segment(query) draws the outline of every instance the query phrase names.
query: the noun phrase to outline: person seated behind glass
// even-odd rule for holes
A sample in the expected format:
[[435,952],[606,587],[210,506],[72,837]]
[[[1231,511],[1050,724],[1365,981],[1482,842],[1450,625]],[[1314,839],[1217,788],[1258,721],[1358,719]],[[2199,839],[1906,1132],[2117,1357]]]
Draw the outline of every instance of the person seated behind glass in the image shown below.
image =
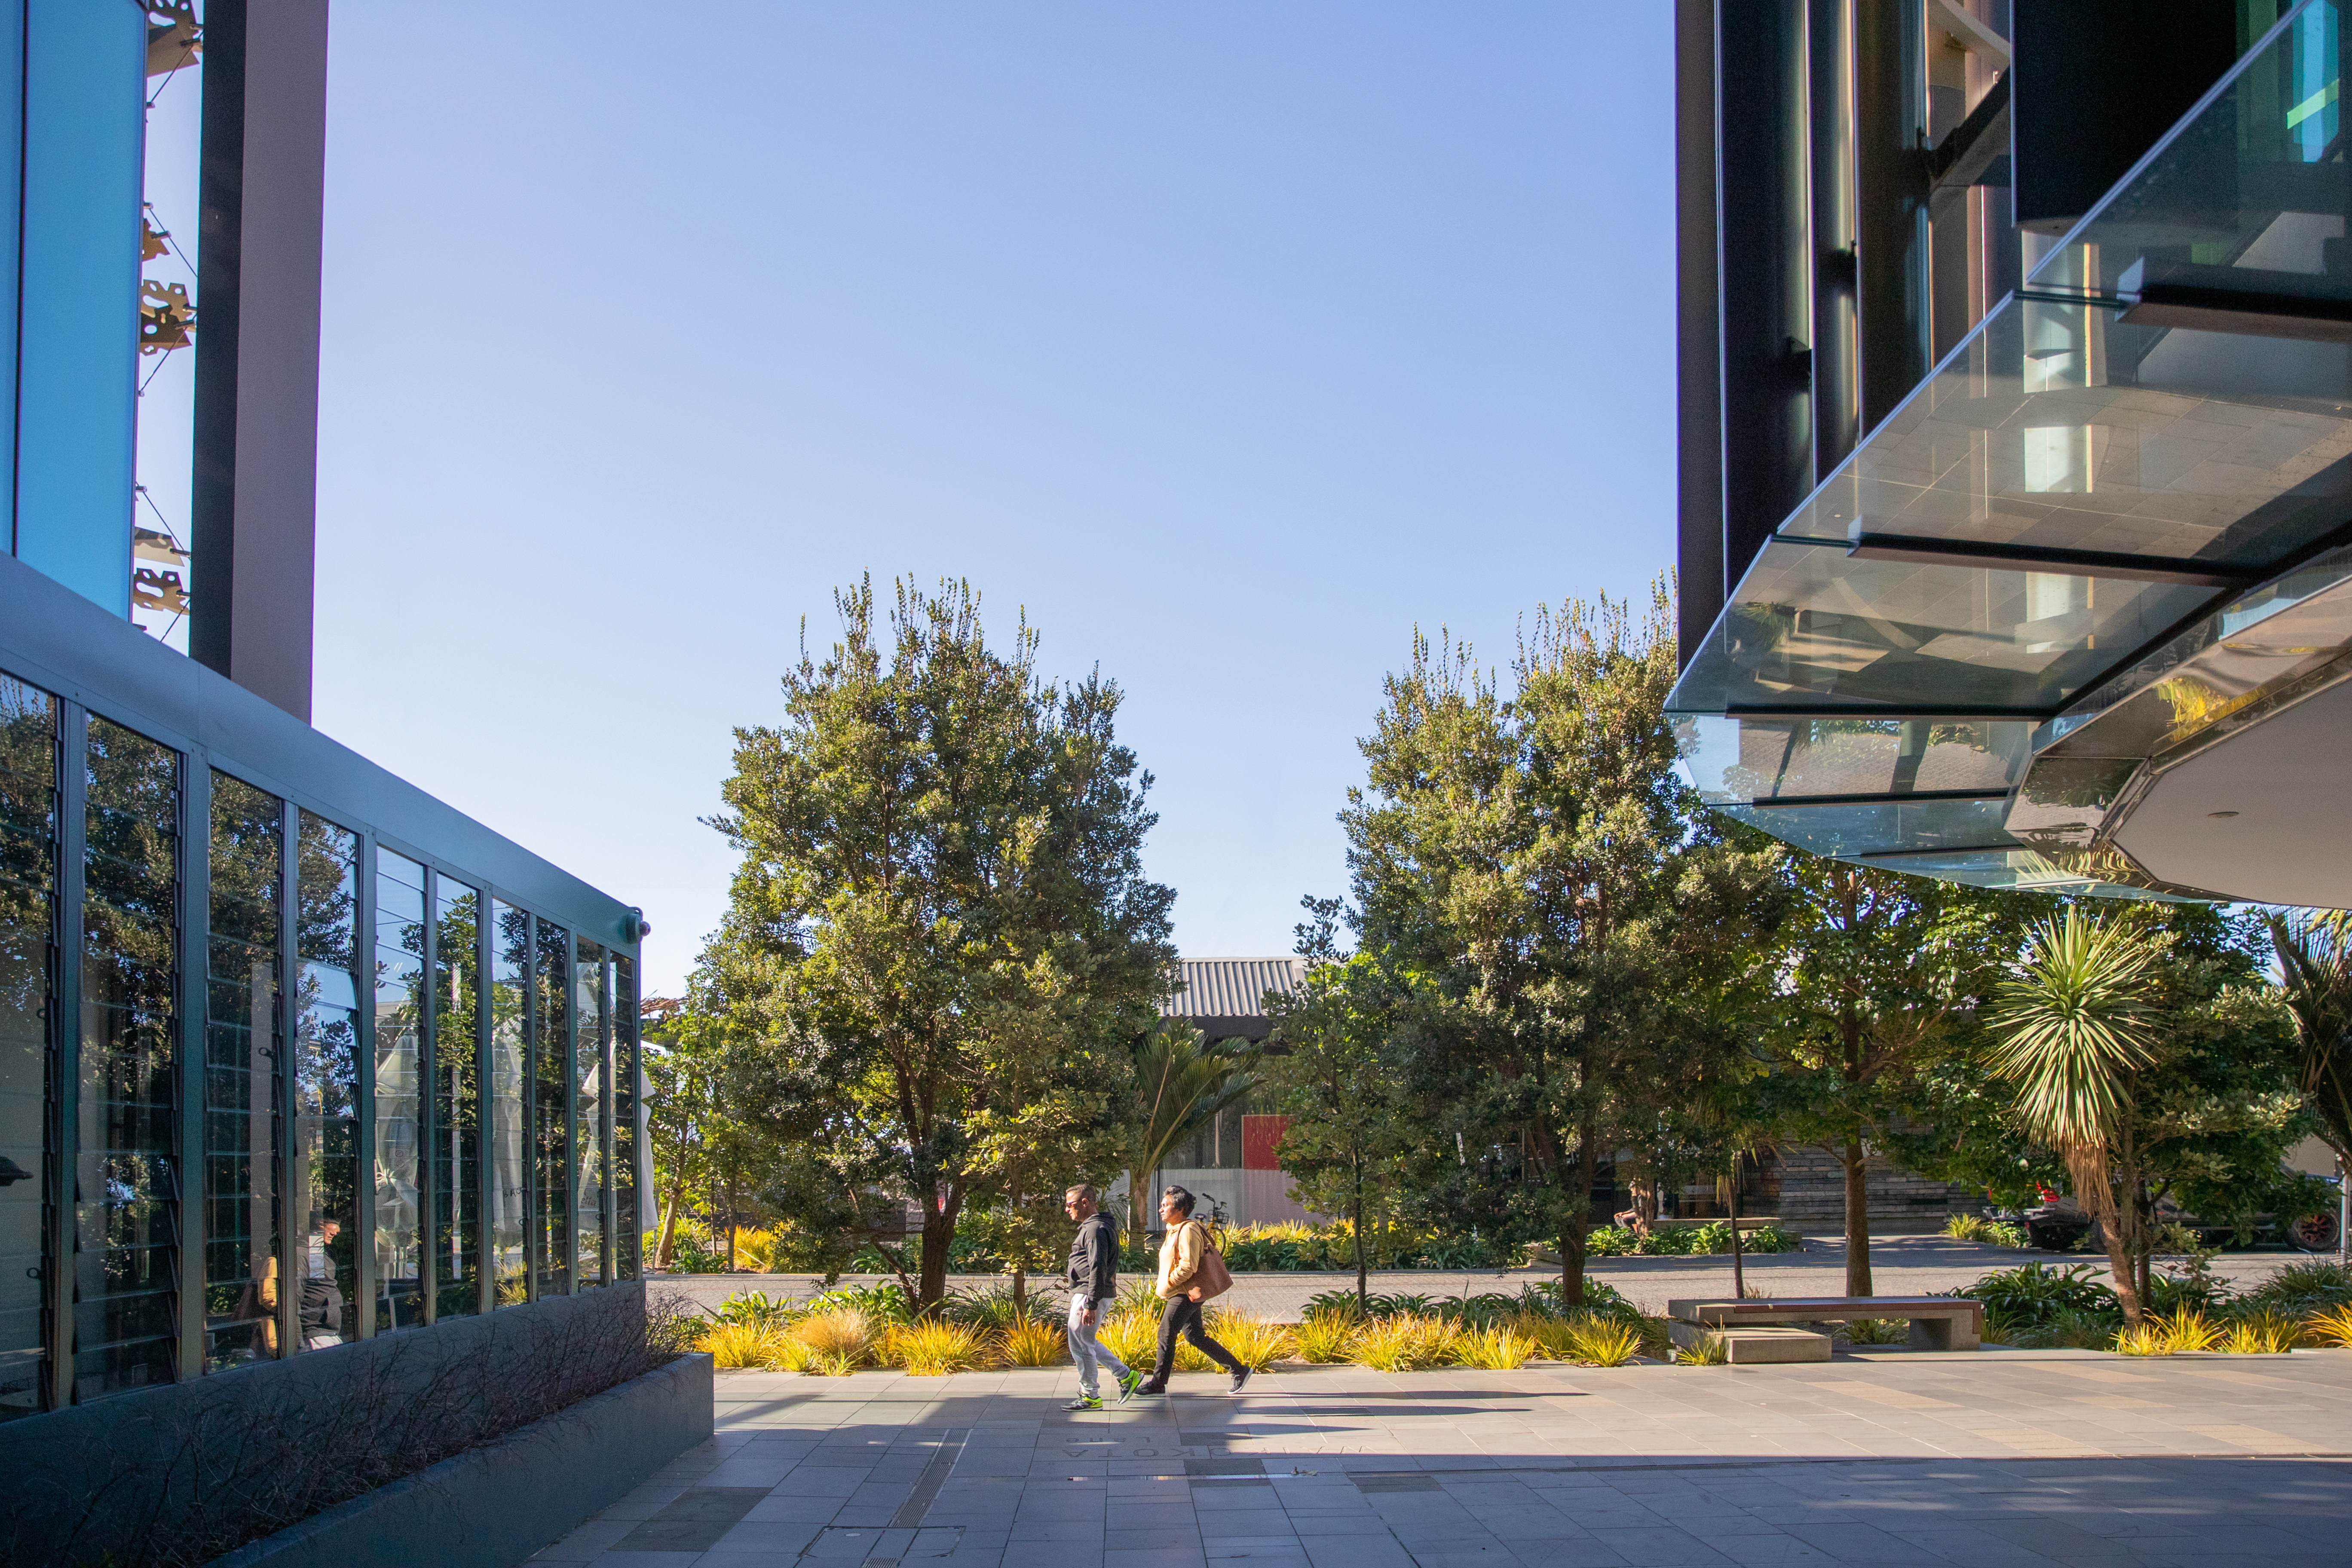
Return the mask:
[[310,1217],[305,1271],[299,1310],[303,1349],[313,1350],[342,1343],[341,1300],[328,1247],[341,1231],[338,1221],[316,1210]]

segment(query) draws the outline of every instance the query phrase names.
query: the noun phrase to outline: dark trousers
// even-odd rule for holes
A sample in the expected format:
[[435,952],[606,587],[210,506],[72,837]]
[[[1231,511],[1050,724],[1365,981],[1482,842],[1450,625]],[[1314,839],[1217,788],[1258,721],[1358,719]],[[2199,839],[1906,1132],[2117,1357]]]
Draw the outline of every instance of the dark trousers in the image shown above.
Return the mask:
[[1159,1331],[1156,1364],[1150,1381],[1154,1385],[1164,1385],[1172,1369],[1177,1339],[1180,1334],[1202,1353],[1231,1373],[1239,1373],[1243,1368],[1237,1358],[1204,1331],[1202,1305],[1180,1296],[1165,1303]]

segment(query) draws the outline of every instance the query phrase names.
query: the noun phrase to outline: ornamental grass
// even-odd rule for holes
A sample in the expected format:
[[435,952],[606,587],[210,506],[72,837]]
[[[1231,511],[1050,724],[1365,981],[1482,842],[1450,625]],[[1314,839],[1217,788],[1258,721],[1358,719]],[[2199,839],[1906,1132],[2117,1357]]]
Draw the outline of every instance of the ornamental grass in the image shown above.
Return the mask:
[[1486,1370],[1511,1370],[1520,1367],[1538,1354],[1540,1348],[1534,1336],[1517,1327],[1505,1323],[1462,1331],[1454,1348],[1452,1356],[1456,1365]]
[[767,1368],[776,1364],[784,1335],[765,1324],[722,1322],[713,1325],[702,1337],[701,1348],[712,1355],[715,1367],[725,1369]]
[[937,1376],[978,1369],[987,1364],[991,1345],[983,1331],[969,1324],[928,1319],[910,1325],[894,1326],[887,1334],[882,1350],[887,1357],[912,1376]]
[[1097,1340],[1122,1362],[1131,1365],[1150,1365],[1156,1354],[1159,1313],[1122,1307],[1115,1310],[1098,1326]]
[[2210,1351],[2224,1335],[2224,1330],[2200,1310],[2185,1306],[2154,1319],[2165,1337],[2168,1354]]
[[1310,1314],[1292,1331],[1292,1338],[1300,1360],[1314,1364],[1328,1364],[1350,1361],[1353,1344],[1364,1321],[1352,1312],[1325,1312]]
[[1640,1326],[1620,1318],[1589,1315],[1572,1324],[1567,1342],[1575,1361],[1600,1367],[1616,1367],[1631,1363],[1642,1353],[1643,1333]]
[[2258,1312],[2242,1317],[2229,1326],[2220,1342],[2213,1348],[2230,1354],[2284,1354],[2292,1351],[2302,1337],[2302,1325],[2294,1319],[2269,1312]]
[[1286,1357],[1294,1346],[1292,1331],[1254,1314],[1226,1310],[1211,1310],[1205,1324],[1208,1333],[1254,1373]]
[[2171,1353],[2169,1339],[2161,1326],[2152,1320],[2117,1330],[2109,1347],[2117,1354],[2138,1356],[2160,1356]]
[[1372,1321],[1362,1327],[1351,1347],[1350,1359],[1358,1364],[1385,1372],[1402,1372],[1437,1365],[1451,1358],[1461,1331],[1444,1319],[1414,1313],[1402,1313]]
[[1066,1358],[1066,1337],[1065,1331],[1052,1323],[1032,1318],[1016,1320],[999,1335],[999,1355],[1007,1365],[1031,1367],[1055,1365]]
[[1675,1356],[1675,1363],[1685,1365],[1724,1365],[1729,1363],[1727,1345],[1722,1335],[1710,1331],[1698,1336],[1692,1344],[1677,1348]]
[[845,1363],[845,1370],[853,1370],[870,1357],[877,1348],[877,1336],[872,1324],[863,1312],[854,1309],[837,1309],[811,1315],[801,1321],[794,1335],[819,1361]]

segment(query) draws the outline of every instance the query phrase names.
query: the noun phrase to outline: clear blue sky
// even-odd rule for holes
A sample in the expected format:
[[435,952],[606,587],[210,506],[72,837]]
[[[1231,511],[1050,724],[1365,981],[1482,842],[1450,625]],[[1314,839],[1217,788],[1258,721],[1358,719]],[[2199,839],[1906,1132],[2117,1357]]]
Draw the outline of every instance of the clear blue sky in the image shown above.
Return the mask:
[[343,5],[333,18],[320,525],[317,722],[324,731],[648,912],[648,980],[674,992],[722,910],[732,857],[708,827],[737,725],[775,721],[801,632],[829,645],[834,588],[859,575],[968,576],[1000,629],[1026,609],[1052,672],[1102,668],[1126,689],[1122,732],[1157,778],[1150,872],[1176,887],[1179,945],[1194,955],[1287,952],[1299,896],[1346,886],[1337,811],[1361,768],[1356,747],[1416,626],[1468,637],[1493,661],[1538,602],[1635,591],[1672,561],[1671,7],[1550,1],[1483,4],[718,3],[664,8]]

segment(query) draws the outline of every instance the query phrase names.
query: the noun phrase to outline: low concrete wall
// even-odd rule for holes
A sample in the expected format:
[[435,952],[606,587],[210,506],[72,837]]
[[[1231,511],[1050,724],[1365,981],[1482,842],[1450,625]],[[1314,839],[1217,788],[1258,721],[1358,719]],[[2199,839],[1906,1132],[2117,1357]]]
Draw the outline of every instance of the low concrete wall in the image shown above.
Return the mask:
[[709,1355],[698,1352],[401,1481],[397,1481],[215,1560],[214,1568],[510,1568],[628,1492],[677,1455],[712,1436],[714,1415],[714,1367]]
[[579,1405],[645,1364],[645,1286],[634,1282],[362,1341],[0,1424],[0,1561],[14,1568],[69,1568],[132,1563],[195,1563],[338,1506],[369,1488],[420,1474],[435,1463]]

